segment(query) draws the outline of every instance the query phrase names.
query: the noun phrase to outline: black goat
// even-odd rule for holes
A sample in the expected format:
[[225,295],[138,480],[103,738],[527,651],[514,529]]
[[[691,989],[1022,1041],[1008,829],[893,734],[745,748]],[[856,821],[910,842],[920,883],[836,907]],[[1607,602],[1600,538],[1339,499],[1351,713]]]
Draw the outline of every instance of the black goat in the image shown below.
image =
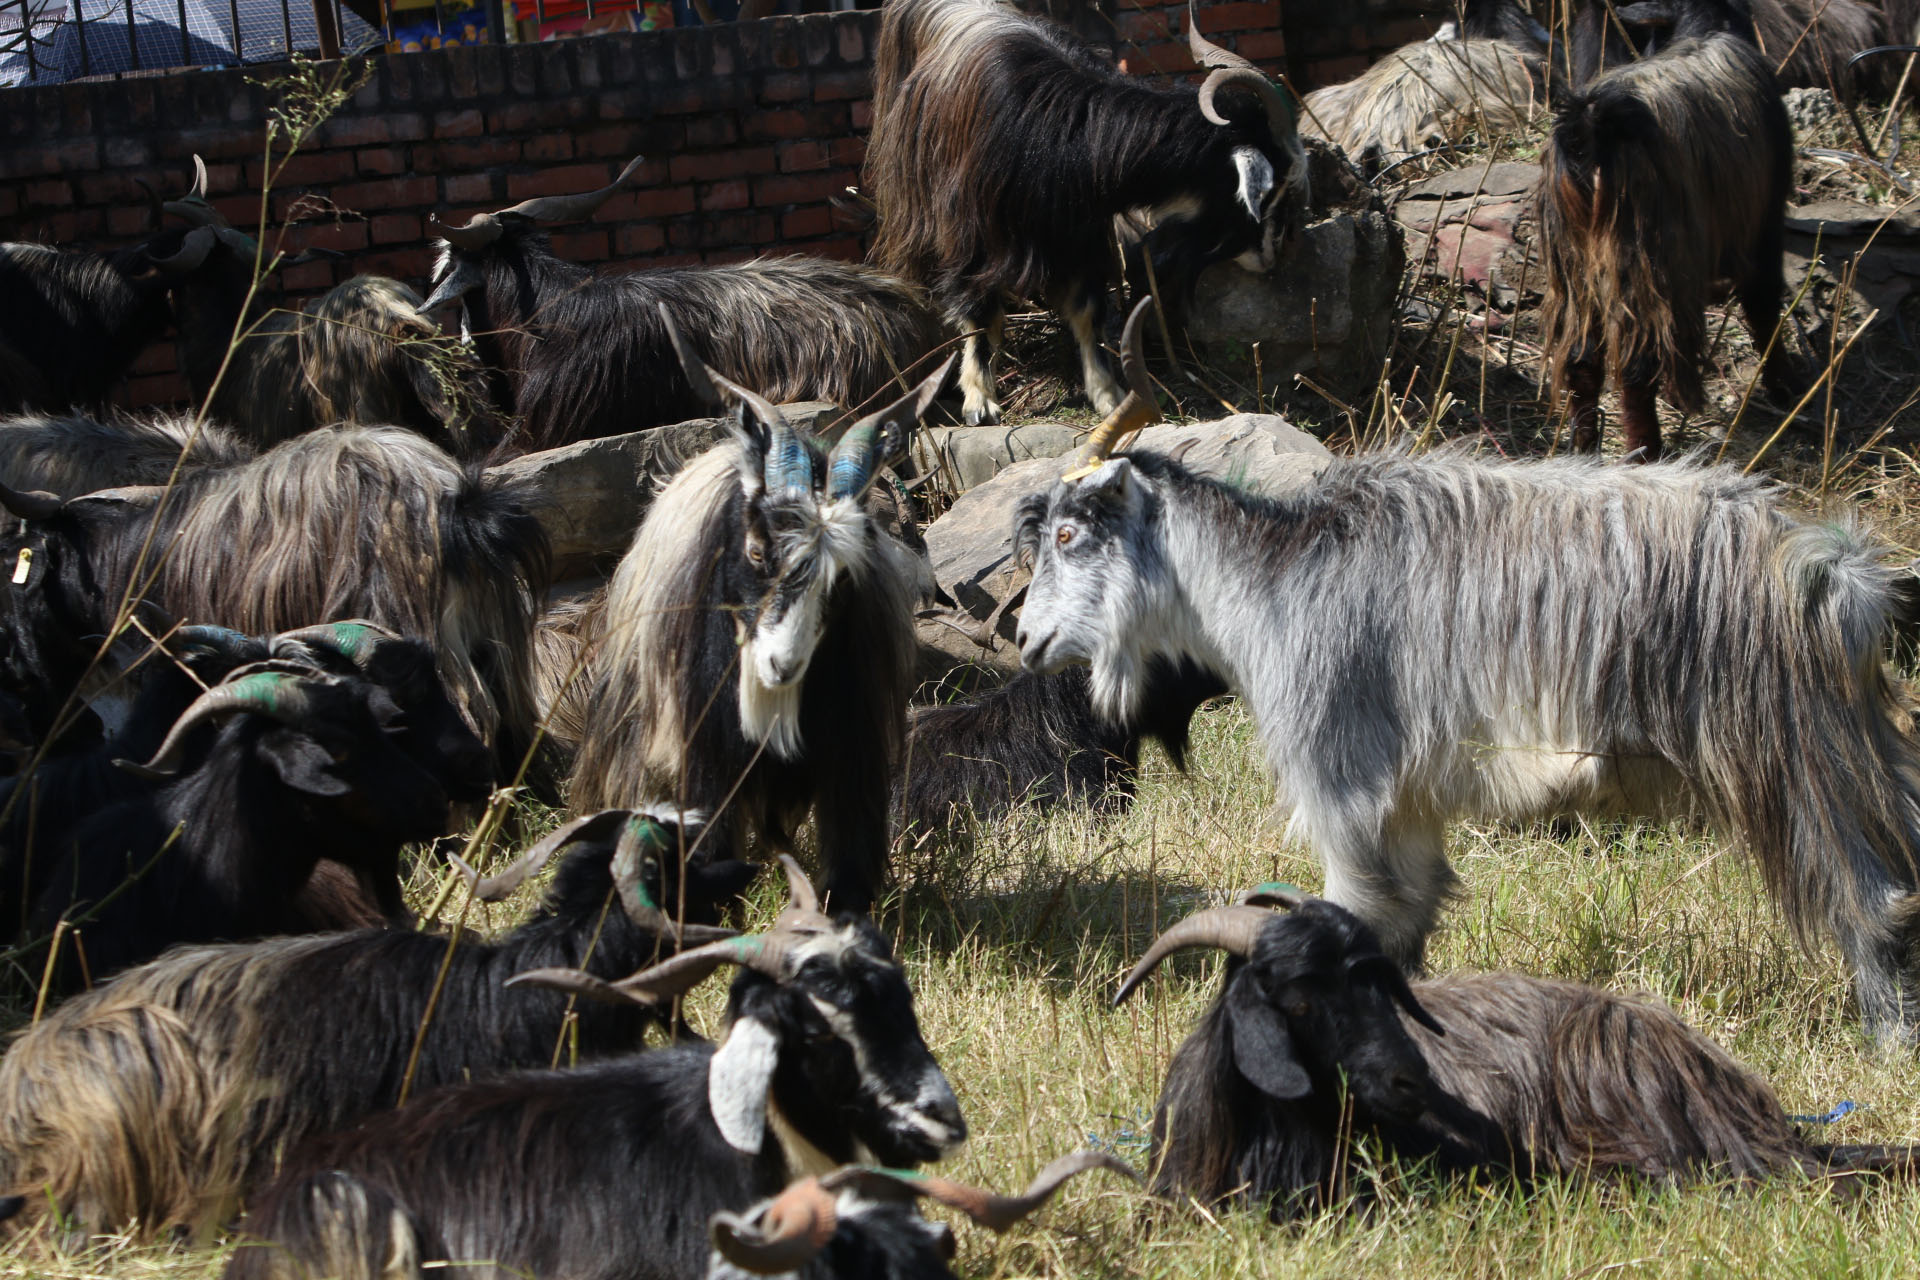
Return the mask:
[[444,1089],[294,1152],[276,1183],[252,1205],[244,1229],[262,1243],[243,1245],[228,1263],[227,1280],[360,1272],[361,1259],[381,1258],[401,1276],[424,1264],[485,1262],[497,1270],[582,1280],[696,1280],[707,1265],[706,1221],[720,1210],[743,1210],[806,1171],[866,1159],[905,1168],[940,1157],[966,1136],[957,1101],[920,1035],[905,977],[876,928],[862,917],[821,915],[811,886],[787,858],[793,901],[770,932],[701,946],[613,985],[566,970],[527,976],[581,994],[653,1004],[681,994],[725,964],[742,966],[728,1000],[729,1028],[721,1044],[672,1047],[570,1071],[525,1073]]
[[451,940],[411,930],[376,930],[177,950],[62,1005],[15,1041],[0,1067],[0,1187],[19,1191],[90,1233],[214,1227],[230,1219],[249,1187],[260,1187],[294,1145],[397,1104],[421,1025],[428,1024],[411,1077],[414,1093],[511,1069],[547,1066],[566,1053],[586,1061],[641,1049],[645,1027],[662,1021],[663,1009],[589,1003],[570,1017],[573,1001],[558,991],[527,985],[505,990],[504,980],[532,966],[561,965],[612,978],[654,962],[663,950],[727,935],[724,931],[677,925],[658,903],[689,919],[710,920],[756,870],[748,864],[696,867],[683,881],[678,821],[623,809],[574,821],[547,838],[501,875],[474,884],[476,897],[504,898],[552,857],[565,852],[552,888],[532,918],[496,941]]
[[1142,740],[1158,739],[1176,767],[1183,769],[1191,716],[1204,701],[1229,691],[1221,680],[1189,663],[1176,664],[1157,659],[1150,665],[1145,696],[1116,725],[1092,709],[1089,672],[1079,666],[1044,675],[1022,671],[1005,685],[966,702],[914,709],[910,722],[898,803],[901,827],[915,832],[946,831],[957,812],[988,819],[1023,804],[1045,809],[1073,800],[1107,811],[1125,808],[1134,794]]
[[59,955],[48,972],[55,990],[71,990],[184,942],[234,940],[297,931],[308,923],[295,900],[321,859],[343,859],[368,883],[389,883],[396,902],[400,846],[442,835],[448,822],[449,797],[432,773],[399,747],[387,731],[402,714],[387,690],[362,680],[320,674],[302,664],[271,661],[243,666],[197,699],[177,720],[150,761],[121,765],[152,785],[59,831],[39,831],[40,857],[52,859],[25,926],[28,979],[42,975],[47,944],[57,938]]
[[485,364],[502,372],[494,402],[522,423],[516,447],[533,450],[681,421],[708,412],[708,403],[678,365],[662,316],[669,314],[703,361],[728,371],[776,402],[818,398],[853,408],[885,389],[942,340],[939,325],[916,290],[871,268],[806,257],[765,258],[739,264],[652,269],[603,277],[557,259],[536,223],[582,221],[629,179],[642,161],[637,156],[607,188],[575,196],[540,198],[472,218],[463,228],[432,224],[446,243],[426,310],[463,298],[467,327]]
[[658,495],[611,580],[604,605],[591,626],[585,724],[569,800],[578,809],[617,806],[658,795],[709,814],[711,852],[739,857],[750,832],[784,849],[798,820],[811,808],[833,906],[864,911],[886,876],[889,784],[898,765],[914,668],[913,602],[927,584],[924,565],[868,516],[863,496],[879,456],[899,451],[947,375],[952,359],[907,396],[855,424],[824,459],[765,399],[706,370],[690,351],[683,351],[689,378],[723,384],[739,403],[736,438],[690,463]]
[[1724,34],[1757,47],[1753,12],[1748,0],[1641,0],[1617,5],[1608,0],[1585,0],[1572,16],[1571,49],[1572,88],[1581,89],[1605,70],[1626,65],[1661,52],[1675,42]]
[[[1430,1161],[1438,1172],[1521,1179],[1568,1174],[1669,1179],[1756,1178],[1778,1173],[1914,1172],[1909,1149],[1815,1144],[1801,1138],[1766,1083],[1657,1001],[1510,973],[1464,974],[1409,985],[1366,926],[1344,909],[1279,886],[1262,886],[1236,906],[1200,911],[1157,938],[1115,996],[1123,1001],[1167,955],[1187,947],[1214,947],[1232,955],[1220,994],[1173,1059],[1153,1120],[1154,1190],[1163,1195],[1205,1203],[1245,1199],[1279,1220],[1337,1203],[1355,1175],[1351,1137],[1370,1133],[1392,1157]],[[1289,907],[1280,916],[1257,903]]]
[[1697,412],[1704,400],[1701,367],[1707,355],[1706,309],[1717,281],[1732,280],[1755,345],[1767,353],[1761,372],[1776,394],[1787,396],[1787,359],[1777,328],[1782,314],[1784,218],[1792,177],[1792,130],[1768,62],[1749,41],[1726,33],[1667,44],[1656,54],[1605,72],[1560,104],[1543,161],[1538,200],[1548,268],[1542,323],[1554,384],[1570,393],[1573,446],[1595,451],[1600,439],[1599,392],[1610,374],[1619,385],[1625,451],[1643,462],[1658,459],[1663,445],[1654,403],[1657,388],[1682,412]]
[[993,0],[896,0],[883,9],[874,81],[874,123],[866,170],[880,219],[871,259],[884,269],[925,286],[950,326],[966,333],[961,380],[968,423],[998,422],[994,380],[1005,308],[1013,298],[1038,299],[1065,319],[1079,348],[1086,391],[1097,412],[1110,412],[1122,394],[1097,345],[1115,267],[1108,227],[1116,216],[1142,213],[1153,228],[1143,245],[1163,289],[1178,298],[1208,263],[1237,256],[1250,268],[1266,270],[1305,209],[1307,169],[1288,98],[1249,62],[1203,39],[1190,12],[1189,38],[1196,60],[1211,69],[1200,89],[1157,86],[1129,77],[1058,26]]
[[112,488],[165,485],[179,464],[184,473],[228,468],[252,460],[256,451],[237,435],[211,422],[198,423],[192,415],[112,416],[97,419],[75,415],[49,416],[31,413],[0,419],[0,484],[22,491],[44,491],[66,499]]
[[706,1280],[743,1280],[748,1276],[794,1274],[802,1280],[954,1280],[949,1264],[956,1247],[949,1227],[922,1218],[914,1207],[921,1196],[955,1209],[996,1232],[1005,1231],[1038,1209],[1072,1176],[1102,1167],[1137,1181],[1138,1175],[1114,1155],[1086,1150],[1055,1159],[1019,1196],[1001,1196],[933,1176],[851,1166],[801,1181],[743,1213],[717,1212],[709,1225],[714,1248]]

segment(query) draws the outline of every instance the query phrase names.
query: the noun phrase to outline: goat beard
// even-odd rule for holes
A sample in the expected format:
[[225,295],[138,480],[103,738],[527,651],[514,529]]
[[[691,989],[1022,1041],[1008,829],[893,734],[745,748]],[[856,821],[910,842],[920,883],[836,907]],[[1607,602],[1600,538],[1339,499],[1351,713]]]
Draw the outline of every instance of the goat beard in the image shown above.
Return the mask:
[[765,686],[754,674],[756,667],[753,641],[749,639],[741,649],[738,694],[739,713],[743,732],[748,742],[762,744],[782,761],[797,761],[802,752],[800,717],[804,678],[776,688]]

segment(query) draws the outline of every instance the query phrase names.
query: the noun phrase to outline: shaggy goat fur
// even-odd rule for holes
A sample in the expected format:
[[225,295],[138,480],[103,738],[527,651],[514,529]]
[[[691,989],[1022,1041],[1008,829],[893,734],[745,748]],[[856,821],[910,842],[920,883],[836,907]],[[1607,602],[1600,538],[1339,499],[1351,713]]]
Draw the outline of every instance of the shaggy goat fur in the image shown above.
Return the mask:
[[1418,41],[1395,51],[1351,81],[1318,89],[1306,96],[1300,130],[1333,142],[1356,163],[1371,170],[1476,130],[1484,138],[1526,127],[1546,105],[1540,83],[1545,61],[1539,52],[1500,40],[1466,39]]
[[1091,661],[1094,705],[1111,718],[1137,704],[1149,661],[1189,659],[1240,693],[1256,721],[1293,828],[1324,860],[1328,894],[1380,931],[1395,959],[1413,968],[1454,877],[1444,855],[1444,826],[1451,817],[1518,818],[1573,811],[1661,814],[1692,805],[1748,850],[1803,944],[1825,926],[1853,967],[1868,1025],[1881,1035],[1920,1029],[1915,855],[1920,848],[1920,755],[1883,666],[1895,589],[1881,546],[1848,525],[1807,523],[1788,514],[1772,486],[1729,469],[1683,466],[1616,470],[1576,459],[1499,464],[1454,454],[1338,458],[1288,499],[1257,500],[1151,454],[1111,460],[1089,477],[1028,498],[1019,515],[1019,547],[1037,559],[1018,634],[1030,670]]
[[[1455,1175],[1522,1181],[1565,1175],[1686,1181],[1876,1171],[1914,1173],[1910,1149],[1812,1144],[1797,1131],[1766,1082],[1656,999],[1510,973],[1458,974],[1405,986],[1366,927],[1342,909],[1310,899],[1289,916],[1276,916],[1255,935],[1249,958],[1230,960],[1218,997],[1172,1059],[1154,1117],[1154,1190],[1177,1200],[1252,1202],[1281,1219],[1336,1204],[1364,1174],[1354,1158],[1354,1136],[1371,1135],[1391,1155]],[[1396,1006],[1395,983],[1443,1034]],[[1260,1061],[1242,1055],[1250,1045],[1260,1046]]]
[[111,488],[165,485],[191,439],[192,447],[181,467],[182,475],[231,467],[252,460],[254,448],[236,435],[210,422],[196,429],[193,415],[115,416],[99,419],[78,416],[48,416],[31,413],[0,419],[0,483],[21,491],[40,490],[68,498]]
[[594,619],[605,606],[606,592],[604,586],[550,605],[536,621],[533,645],[533,695],[538,722],[543,726],[547,741],[568,758],[577,752],[585,734],[586,700],[590,677],[586,659],[588,638]]
[[166,296],[167,281],[153,265],[157,253],[177,250],[178,240],[159,237],[110,256],[66,251],[32,243],[0,243],[0,414],[31,409],[55,413],[72,407],[101,408],[139,354],[163,333],[172,316]]
[[[150,1236],[177,1225],[203,1231],[230,1220],[248,1188],[261,1186],[298,1143],[396,1105],[429,1000],[437,998],[411,1082],[415,1092],[508,1069],[548,1066],[564,1050],[585,1061],[640,1049],[646,1026],[664,1022],[664,1011],[585,1002],[569,1022],[570,997],[547,988],[501,985],[516,973],[540,966],[579,967],[610,980],[651,963],[673,943],[621,910],[609,866],[616,842],[610,836],[578,842],[562,863],[544,902],[516,930],[488,942],[385,929],[223,946],[182,948],[65,1003],[15,1039],[0,1066],[0,1189],[26,1195],[92,1235],[135,1228]],[[735,864],[721,878],[690,881],[685,903],[691,918],[708,920],[753,869]],[[642,882],[652,901],[676,903],[680,876],[652,857]]]
[[1865,85],[1891,90],[1891,80],[1881,87],[1873,78],[1889,72],[1897,79],[1900,59],[1875,59],[1855,68],[1848,64],[1853,55],[1880,43],[1880,14],[1857,0],[1753,0],[1752,9],[1757,43],[1783,87],[1827,88],[1844,101]]
[[926,286],[950,327],[985,332],[966,339],[961,377],[967,422],[998,421],[993,382],[1004,312],[1011,298],[1033,298],[1061,314],[1079,345],[1086,392],[1098,412],[1110,411],[1122,392],[1097,347],[1115,260],[1105,229],[1116,216],[1147,210],[1154,228],[1147,245],[1160,286],[1178,296],[1210,262],[1242,255],[1268,267],[1305,204],[1305,155],[1290,122],[1278,137],[1260,100],[1243,86],[1219,104],[1232,123],[1209,123],[1191,86],[1162,86],[1127,76],[1062,28],[993,0],[894,0],[883,8],[874,79],[874,117],[866,170],[880,221],[870,258],[886,270]]
[[683,421],[712,411],[682,372],[658,310],[663,304],[702,360],[777,403],[817,399],[852,408],[885,389],[941,341],[943,334],[917,289],[868,267],[802,256],[764,258],[740,264],[652,269],[603,277],[554,257],[547,234],[524,218],[501,216],[504,232],[493,244],[473,252],[444,245],[434,276],[443,296],[451,274],[473,283],[463,290],[469,331],[485,364],[506,374],[496,402],[521,423],[511,446],[531,451]]
[[[1774,339],[1781,313],[1783,221],[1792,168],[1792,130],[1767,63],[1751,45],[1731,35],[1674,43],[1655,56],[1606,72],[1560,106],[1542,166],[1539,205],[1548,266],[1542,327],[1555,389],[1571,392],[1574,447],[1585,451],[1599,447],[1599,392],[1608,375],[1621,385],[1625,449],[1647,461],[1659,457],[1662,442],[1653,397],[1657,386],[1681,412],[1695,412],[1703,405],[1702,368],[1707,352],[1706,309],[1717,281],[1732,280],[1754,341],[1763,351]],[[1777,345],[1764,364],[1769,384],[1778,390],[1785,356]]]

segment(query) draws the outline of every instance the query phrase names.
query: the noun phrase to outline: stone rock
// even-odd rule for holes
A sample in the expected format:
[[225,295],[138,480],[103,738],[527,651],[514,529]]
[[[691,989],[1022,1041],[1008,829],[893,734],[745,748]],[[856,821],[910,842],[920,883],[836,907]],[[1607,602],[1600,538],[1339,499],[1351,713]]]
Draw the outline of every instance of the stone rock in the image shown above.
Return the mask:
[[1807,135],[1840,118],[1840,107],[1832,91],[1826,88],[1795,87],[1783,90],[1782,99],[1796,136]]
[[1888,324],[1906,298],[1920,288],[1920,209],[1883,207],[1841,199],[1824,199],[1805,205],[1789,207],[1785,221],[1785,260],[1790,288],[1814,271],[1829,288],[1846,276],[1850,288],[1881,314],[1875,324]]
[[1541,174],[1538,165],[1508,162],[1493,165],[1475,164],[1445,172],[1411,186],[1395,201],[1394,216],[1407,231],[1407,256],[1425,276],[1461,282],[1504,311],[1540,294],[1546,276],[1533,247],[1532,195]]
[[[970,617],[984,622],[1008,595],[1024,586],[1025,576],[1013,559],[1012,526],[1015,506],[1028,494],[1049,488],[1072,463],[1072,455],[1015,462],[964,495],[926,530],[925,538],[936,584]],[[1332,457],[1324,445],[1276,415],[1239,414],[1215,422],[1147,428],[1126,447],[1131,451],[1176,455],[1187,468],[1263,496],[1282,496],[1306,485]],[[1011,642],[1016,620],[1011,608],[1002,614],[997,633],[1006,643],[991,656],[942,625],[952,639],[923,630],[922,641],[988,665],[1018,664]]]
[[915,435],[911,449],[912,470],[917,475],[938,475],[940,487],[958,494],[980,485],[1012,463],[1033,459],[1057,457],[1076,448],[1086,428],[1055,424],[1033,424],[1015,427],[1004,426],[924,428]]
[[1306,139],[1312,200],[1302,236],[1270,273],[1251,273],[1231,261],[1217,263],[1200,273],[1185,319],[1186,334],[1199,345],[1259,344],[1263,375],[1270,385],[1286,385],[1295,373],[1308,373],[1336,385],[1355,376],[1371,381],[1392,334],[1392,311],[1405,265],[1404,236],[1381,200],[1336,149],[1317,139]]

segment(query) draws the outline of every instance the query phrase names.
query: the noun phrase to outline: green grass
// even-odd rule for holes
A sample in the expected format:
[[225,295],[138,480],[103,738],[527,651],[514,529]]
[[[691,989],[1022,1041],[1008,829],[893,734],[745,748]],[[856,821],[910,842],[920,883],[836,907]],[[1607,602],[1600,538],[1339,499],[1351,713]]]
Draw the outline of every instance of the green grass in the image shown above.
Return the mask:
[[[908,969],[924,1031],[958,1090],[974,1136],[945,1171],[972,1184],[1014,1189],[1053,1156],[1099,1138],[1140,1164],[1144,1129],[1170,1054],[1212,996],[1220,961],[1199,955],[1175,959],[1125,1008],[1111,1009],[1110,993],[1158,926],[1256,881],[1281,877],[1312,888],[1321,878],[1309,855],[1284,845],[1247,718],[1230,703],[1202,712],[1188,776],[1150,760],[1138,804],[1124,817],[1020,814],[962,846],[902,853],[903,890],[883,912]],[[1365,1213],[1339,1209],[1281,1229],[1254,1215],[1161,1205],[1105,1174],[1083,1177],[1029,1225],[1001,1238],[962,1226],[959,1268],[965,1276],[1614,1276],[1888,1276],[1920,1275],[1920,1192],[1893,1187],[1844,1201],[1823,1184],[1790,1178],[1755,1187],[1667,1187],[1552,1183],[1531,1194],[1443,1185],[1410,1170],[1386,1177],[1381,1202]],[[1584,828],[1561,840],[1546,829],[1456,828],[1449,848],[1464,884],[1432,951],[1435,969],[1508,967],[1659,994],[1774,1083],[1789,1112],[1822,1113],[1844,1098],[1863,1108],[1823,1132],[1835,1140],[1898,1142],[1920,1140],[1920,1072],[1910,1056],[1881,1057],[1860,1040],[1838,959],[1795,950],[1745,861],[1693,826],[1621,825]],[[121,1247],[65,1259],[19,1244],[0,1258],[8,1275],[196,1280],[218,1272],[223,1248]],[[696,1000],[696,1019],[712,1030],[724,985],[715,981]],[[780,898],[769,876],[749,919],[767,923]]]

